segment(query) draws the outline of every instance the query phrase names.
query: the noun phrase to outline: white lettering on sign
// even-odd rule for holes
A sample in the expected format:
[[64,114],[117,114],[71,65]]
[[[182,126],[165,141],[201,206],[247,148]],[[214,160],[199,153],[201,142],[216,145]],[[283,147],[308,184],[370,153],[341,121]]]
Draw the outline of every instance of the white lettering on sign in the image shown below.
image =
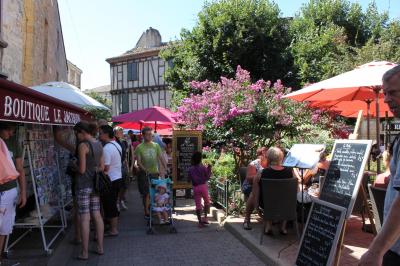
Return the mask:
[[[10,96],[5,96],[4,111],[4,117],[15,118],[15,119],[20,118],[23,120],[27,120],[39,122],[51,122],[59,124],[74,124],[78,123],[81,119],[79,114],[67,111],[62,112],[62,110],[54,108],[44,105],[31,102],[17,98],[13,98]],[[53,118],[51,118],[51,113],[53,114]]]
[[12,98],[10,96],[6,96],[5,98],[4,115],[6,117],[8,117],[12,115]]

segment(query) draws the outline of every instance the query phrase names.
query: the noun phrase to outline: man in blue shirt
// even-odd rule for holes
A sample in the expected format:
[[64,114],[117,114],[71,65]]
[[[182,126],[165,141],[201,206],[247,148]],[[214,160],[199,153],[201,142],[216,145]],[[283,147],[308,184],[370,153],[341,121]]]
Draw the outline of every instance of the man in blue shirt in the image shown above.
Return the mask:
[[[397,138],[393,144],[392,158],[390,164],[391,179],[388,188],[388,195],[385,201],[385,217],[383,227],[371,244],[367,252],[362,257],[360,261],[360,265],[368,265],[381,266],[400,265],[400,198],[397,191],[400,191],[400,138]],[[384,100],[388,105],[395,117],[400,118],[400,65],[399,65],[386,72],[383,77],[383,86]]]

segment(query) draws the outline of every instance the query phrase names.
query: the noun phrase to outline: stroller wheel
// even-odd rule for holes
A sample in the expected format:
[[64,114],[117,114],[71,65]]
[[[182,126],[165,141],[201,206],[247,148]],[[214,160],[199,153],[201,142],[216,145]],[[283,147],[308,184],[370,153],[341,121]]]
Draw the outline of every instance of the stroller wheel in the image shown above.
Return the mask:
[[146,232],[148,235],[153,235],[154,234],[154,230],[152,228],[148,228]]
[[172,234],[176,234],[177,233],[177,229],[175,227],[171,227],[170,232]]

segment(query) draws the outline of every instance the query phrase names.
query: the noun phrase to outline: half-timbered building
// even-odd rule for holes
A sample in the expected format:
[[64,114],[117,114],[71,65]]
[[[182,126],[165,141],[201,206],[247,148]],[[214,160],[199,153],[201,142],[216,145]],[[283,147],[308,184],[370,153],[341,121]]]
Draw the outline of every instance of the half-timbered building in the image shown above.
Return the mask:
[[112,104],[112,111],[113,115],[117,115],[143,109],[154,106],[169,107],[171,99],[171,93],[168,89],[164,79],[164,72],[169,65],[159,57],[160,50],[168,44],[162,42],[160,33],[155,29],[149,27],[141,36],[134,48],[119,56],[106,59],[110,66]]

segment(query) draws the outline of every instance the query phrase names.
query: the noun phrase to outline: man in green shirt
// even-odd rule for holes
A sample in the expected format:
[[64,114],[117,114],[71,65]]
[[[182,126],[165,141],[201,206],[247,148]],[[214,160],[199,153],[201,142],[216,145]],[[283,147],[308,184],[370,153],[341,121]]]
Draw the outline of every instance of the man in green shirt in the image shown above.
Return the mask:
[[138,145],[135,151],[135,153],[140,171],[138,177],[138,184],[139,190],[143,198],[145,218],[149,218],[149,208],[150,204],[149,191],[149,185],[148,178],[153,179],[158,178],[160,175],[164,177],[164,173],[160,173],[159,165],[161,164],[164,166],[163,169],[166,169],[166,163],[162,155],[160,146],[156,143],[152,141],[152,129],[148,127],[142,128],[142,133],[144,140],[144,142]]

